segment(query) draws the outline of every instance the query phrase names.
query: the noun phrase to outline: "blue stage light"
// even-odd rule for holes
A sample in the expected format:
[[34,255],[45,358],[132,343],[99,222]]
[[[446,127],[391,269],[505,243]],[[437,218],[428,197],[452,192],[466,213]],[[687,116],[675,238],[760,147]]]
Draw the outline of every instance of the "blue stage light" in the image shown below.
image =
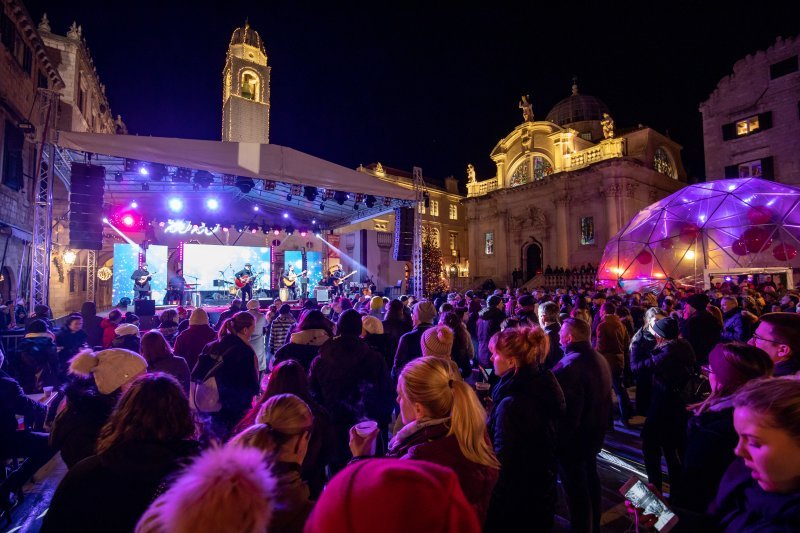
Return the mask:
[[215,198],[211,198],[207,199],[206,204],[207,208],[211,210],[215,210],[219,208],[219,201]]
[[283,218],[285,219],[289,218],[289,214],[287,213],[283,213]]
[[178,212],[182,210],[184,205],[182,200],[180,198],[174,197],[170,199],[168,203],[170,210],[174,212]]

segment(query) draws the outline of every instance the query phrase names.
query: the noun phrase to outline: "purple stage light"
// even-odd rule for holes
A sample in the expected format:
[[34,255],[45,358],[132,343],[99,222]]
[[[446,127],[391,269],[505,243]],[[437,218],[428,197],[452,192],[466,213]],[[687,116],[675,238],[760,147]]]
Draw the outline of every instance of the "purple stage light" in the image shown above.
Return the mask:
[[211,210],[217,210],[219,207],[219,201],[215,198],[211,198],[207,199],[206,204],[207,208]]
[[132,201],[130,204],[130,207],[134,209],[138,208],[138,203],[136,201]]
[[285,219],[289,218],[289,214],[287,213],[283,213],[283,218]]
[[257,212],[259,211],[259,207],[258,206],[254,206],[253,209],[253,211]]
[[174,212],[178,212],[182,210],[183,208],[183,202],[180,198],[174,197],[169,200],[168,204],[170,209]]

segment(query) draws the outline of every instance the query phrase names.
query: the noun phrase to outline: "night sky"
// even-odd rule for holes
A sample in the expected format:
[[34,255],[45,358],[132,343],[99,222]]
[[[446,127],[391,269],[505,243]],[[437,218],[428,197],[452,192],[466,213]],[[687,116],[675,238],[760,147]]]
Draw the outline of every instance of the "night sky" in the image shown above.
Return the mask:
[[271,140],[350,167],[373,162],[407,170],[419,165],[429,179],[455,175],[464,183],[466,163],[474,163],[479,180],[495,175],[489,155],[494,145],[522,121],[517,104],[521,94],[530,94],[536,119],[543,119],[554,104],[570,94],[571,78],[577,74],[580,93],[597,96],[607,103],[619,129],[644,124],[665,133],[684,146],[684,163],[691,179],[704,179],[700,105],[737,60],[772,44],[776,37],[800,34],[800,8],[798,2],[613,2],[614,8],[601,8],[587,2],[487,3],[485,8],[436,7],[437,2],[342,7],[331,1],[318,6],[305,2],[151,2],[28,0],[25,4],[36,22],[46,10],[54,32],[64,35],[73,19],[81,24],[114,114],[121,114],[132,134],[207,139],[220,139],[222,72],[231,32],[247,18],[264,39],[272,72]]

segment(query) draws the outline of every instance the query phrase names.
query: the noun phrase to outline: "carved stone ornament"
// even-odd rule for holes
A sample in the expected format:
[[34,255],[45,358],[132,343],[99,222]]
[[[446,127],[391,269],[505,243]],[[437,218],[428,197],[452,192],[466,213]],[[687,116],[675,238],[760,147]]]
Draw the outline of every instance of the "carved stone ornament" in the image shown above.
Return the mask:
[[38,26],[38,30],[41,32],[51,32],[51,27],[46,13],[44,13],[40,22]]
[[67,38],[72,40],[81,41],[82,30],[80,26],[78,26],[76,22],[73,22],[69,29],[67,33]]
[[531,122],[534,120],[534,116],[531,102],[530,104],[529,95],[522,95],[518,107],[522,110],[524,122]]
[[476,173],[473,165],[468,163],[467,168],[467,183],[475,183],[476,181]]
[[527,212],[527,221],[531,226],[536,227],[540,227],[542,228],[546,226],[546,217],[543,210],[534,206],[529,206]]
[[614,121],[612,117],[607,113],[603,113],[603,118],[601,122],[603,133],[605,139],[613,139],[615,134],[614,129]]

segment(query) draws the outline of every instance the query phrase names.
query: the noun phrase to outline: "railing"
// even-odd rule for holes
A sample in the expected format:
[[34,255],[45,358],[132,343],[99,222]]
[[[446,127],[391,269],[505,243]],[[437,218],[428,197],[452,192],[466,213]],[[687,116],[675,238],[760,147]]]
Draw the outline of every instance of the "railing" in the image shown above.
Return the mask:
[[626,151],[626,143],[624,138],[603,139],[599,144],[583,150],[571,154],[564,157],[565,166],[564,170],[575,170],[606,159],[624,156]]
[[596,277],[596,273],[573,273],[556,274],[548,274],[544,276],[545,279],[544,286],[549,289],[562,287],[581,286],[588,284],[594,286]]
[[471,197],[484,195],[497,189],[497,181],[496,177],[491,179],[467,184],[468,193],[468,197]]

